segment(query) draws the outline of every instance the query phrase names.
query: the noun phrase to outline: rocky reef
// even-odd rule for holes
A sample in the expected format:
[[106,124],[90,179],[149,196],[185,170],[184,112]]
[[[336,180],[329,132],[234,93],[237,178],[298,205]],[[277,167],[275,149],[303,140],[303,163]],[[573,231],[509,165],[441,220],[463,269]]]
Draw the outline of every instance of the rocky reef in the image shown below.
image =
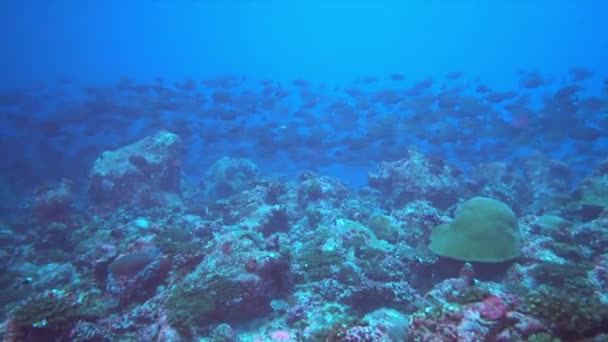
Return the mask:
[[305,171],[294,181],[284,181],[262,174],[251,160],[224,157],[200,174],[201,182],[195,187],[185,187],[181,172],[182,140],[176,134],[162,131],[130,145],[101,154],[92,167],[86,194],[88,206],[75,205],[74,186],[69,180],[37,189],[27,219],[0,226],[0,240],[5,247],[0,279],[3,322],[0,328],[4,341],[212,341],[235,342],[258,341],[598,341],[608,339],[608,199],[605,186],[608,168],[604,162],[573,190],[568,188],[568,166],[539,155],[530,156],[519,171],[509,164],[481,164],[468,172],[410,147],[404,159],[382,163],[368,175],[368,184],[356,192],[332,178]]

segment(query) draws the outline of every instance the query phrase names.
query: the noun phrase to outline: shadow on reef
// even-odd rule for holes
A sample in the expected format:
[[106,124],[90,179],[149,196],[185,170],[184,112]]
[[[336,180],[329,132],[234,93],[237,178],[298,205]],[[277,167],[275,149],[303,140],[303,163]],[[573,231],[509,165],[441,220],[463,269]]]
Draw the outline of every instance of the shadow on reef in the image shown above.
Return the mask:
[[506,273],[518,260],[511,260],[495,263],[471,262],[467,262],[455,260],[448,258],[439,258],[432,268],[433,284],[449,278],[455,278],[459,276],[463,268],[469,265],[474,272],[476,280],[481,281],[501,282],[504,278]]

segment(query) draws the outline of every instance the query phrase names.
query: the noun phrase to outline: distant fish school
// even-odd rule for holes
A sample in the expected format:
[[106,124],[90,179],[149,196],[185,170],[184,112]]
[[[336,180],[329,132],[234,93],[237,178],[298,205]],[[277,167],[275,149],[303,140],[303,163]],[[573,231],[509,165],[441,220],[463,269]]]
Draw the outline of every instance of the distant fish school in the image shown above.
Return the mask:
[[[206,151],[191,162],[208,165],[225,154],[268,161],[279,156],[290,162],[296,169],[317,169],[331,165],[371,165],[382,160],[394,160],[407,145],[418,145],[424,151],[470,166],[484,162],[517,158],[527,151],[538,151],[549,154],[586,171],[597,162],[594,158],[601,149],[596,142],[604,138],[608,129],[607,105],[608,80],[601,80],[604,94],[593,94],[586,88],[597,88],[597,80],[592,71],[578,67],[570,70],[565,80],[533,71],[520,73],[519,89],[495,90],[458,72],[450,72],[442,79],[408,80],[406,75],[397,73],[384,77],[362,77],[343,87],[332,87],[302,79],[282,83],[270,80],[254,81],[243,77],[227,76],[201,80],[190,78],[172,83],[160,77],[148,83],[122,77],[114,86],[81,86],[66,78],[57,79],[57,83],[35,88],[7,91],[0,94],[0,107],[3,119],[2,126],[13,134],[1,137],[5,145],[22,146],[6,156],[13,161],[5,166],[20,165],[26,179],[29,171],[45,165],[45,176],[64,177],[60,170],[65,163],[82,166],[73,169],[86,169],[93,157],[104,150],[114,148],[163,129],[177,133],[197,149]],[[19,158],[32,153],[37,158]]]

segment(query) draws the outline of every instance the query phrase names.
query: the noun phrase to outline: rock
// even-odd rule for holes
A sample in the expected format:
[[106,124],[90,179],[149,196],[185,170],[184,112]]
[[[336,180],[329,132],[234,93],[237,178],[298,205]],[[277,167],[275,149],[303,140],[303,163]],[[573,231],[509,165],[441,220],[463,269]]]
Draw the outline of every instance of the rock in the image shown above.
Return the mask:
[[32,204],[32,208],[34,215],[39,221],[44,222],[62,221],[66,218],[71,206],[73,198],[72,189],[72,182],[68,180],[64,179],[61,182],[51,187],[39,187],[34,193],[34,199]]
[[377,166],[377,172],[368,174],[368,183],[370,187],[378,189],[387,195],[391,206],[397,208],[409,202],[416,200],[427,200],[434,206],[441,209],[445,209],[455,203],[462,194],[462,189],[465,188],[463,175],[461,170],[439,159],[431,159],[418,152],[414,147],[410,147],[407,158],[392,162],[384,162]]
[[205,189],[204,189],[206,197],[213,199],[220,199],[229,197],[242,191],[253,187],[257,178],[258,168],[254,163],[246,159],[234,158],[225,157],[215,162],[209,169],[206,174],[204,181]]
[[589,221],[599,217],[601,212],[608,207],[608,159],[601,163],[593,172],[582,180],[573,193],[572,200],[568,207],[575,215],[580,217],[583,221]]
[[145,206],[160,201],[166,193],[180,193],[181,161],[184,150],[181,138],[174,134],[166,131],[162,131],[154,135],[143,139],[133,144],[121,148],[115,151],[105,151],[95,162],[89,176],[89,195],[94,202],[112,207],[123,205]]
[[164,281],[170,268],[170,262],[168,258],[161,254],[160,250],[156,249],[149,249],[120,255],[110,263],[108,267],[107,290],[125,303],[135,301],[148,299],[154,292],[157,286]]
[[475,188],[476,195],[494,198],[503,202],[510,206],[516,213],[521,213],[531,203],[533,195],[528,183],[526,179],[508,164],[500,162],[493,162],[479,165],[471,169],[470,173],[471,181]]
[[567,164],[561,161],[551,159],[539,153],[535,153],[528,157],[524,161],[524,175],[528,182],[528,186],[531,190],[533,195],[532,203],[530,207],[533,212],[544,212],[560,206],[560,202],[571,190],[573,182],[573,172]]
[[178,324],[191,319],[201,324],[217,321],[229,323],[254,317],[260,318],[271,312],[271,303],[272,299],[288,292],[290,288],[290,260],[287,255],[280,252],[266,250],[260,235],[249,231],[237,231],[217,236],[213,247],[208,248],[209,252],[192,273],[188,274],[181,282],[171,289],[166,307],[169,321]]
[[297,200],[299,205],[306,207],[312,204],[318,204],[321,202],[328,202],[334,204],[343,202],[349,195],[348,189],[338,181],[329,177],[321,176],[309,171],[305,171],[298,176],[297,193]]
[[407,336],[407,332],[408,316],[396,310],[388,308],[381,308],[366,315],[362,320],[372,326],[379,326],[384,327],[386,333],[391,341],[404,341]]

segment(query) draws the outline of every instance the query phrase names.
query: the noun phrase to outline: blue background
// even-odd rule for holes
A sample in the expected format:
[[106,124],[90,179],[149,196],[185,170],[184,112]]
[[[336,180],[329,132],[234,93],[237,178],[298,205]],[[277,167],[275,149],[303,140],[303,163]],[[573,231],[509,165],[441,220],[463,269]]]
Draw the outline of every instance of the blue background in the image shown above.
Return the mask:
[[460,70],[493,86],[513,86],[519,69],[533,69],[556,75],[573,66],[584,66],[604,75],[608,68],[608,37],[606,26],[608,3],[604,1],[444,1],[376,2],[350,1],[245,1],[27,1],[3,1],[0,10],[2,55],[1,64],[3,86],[24,85],[65,76],[84,82],[114,81],[121,75],[146,80],[161,75],[168,78],[201,77],[230,73],[277,80],[287,80],[301,77],[317,81],[346,82],[357,77],[401,72],[414,79]]

